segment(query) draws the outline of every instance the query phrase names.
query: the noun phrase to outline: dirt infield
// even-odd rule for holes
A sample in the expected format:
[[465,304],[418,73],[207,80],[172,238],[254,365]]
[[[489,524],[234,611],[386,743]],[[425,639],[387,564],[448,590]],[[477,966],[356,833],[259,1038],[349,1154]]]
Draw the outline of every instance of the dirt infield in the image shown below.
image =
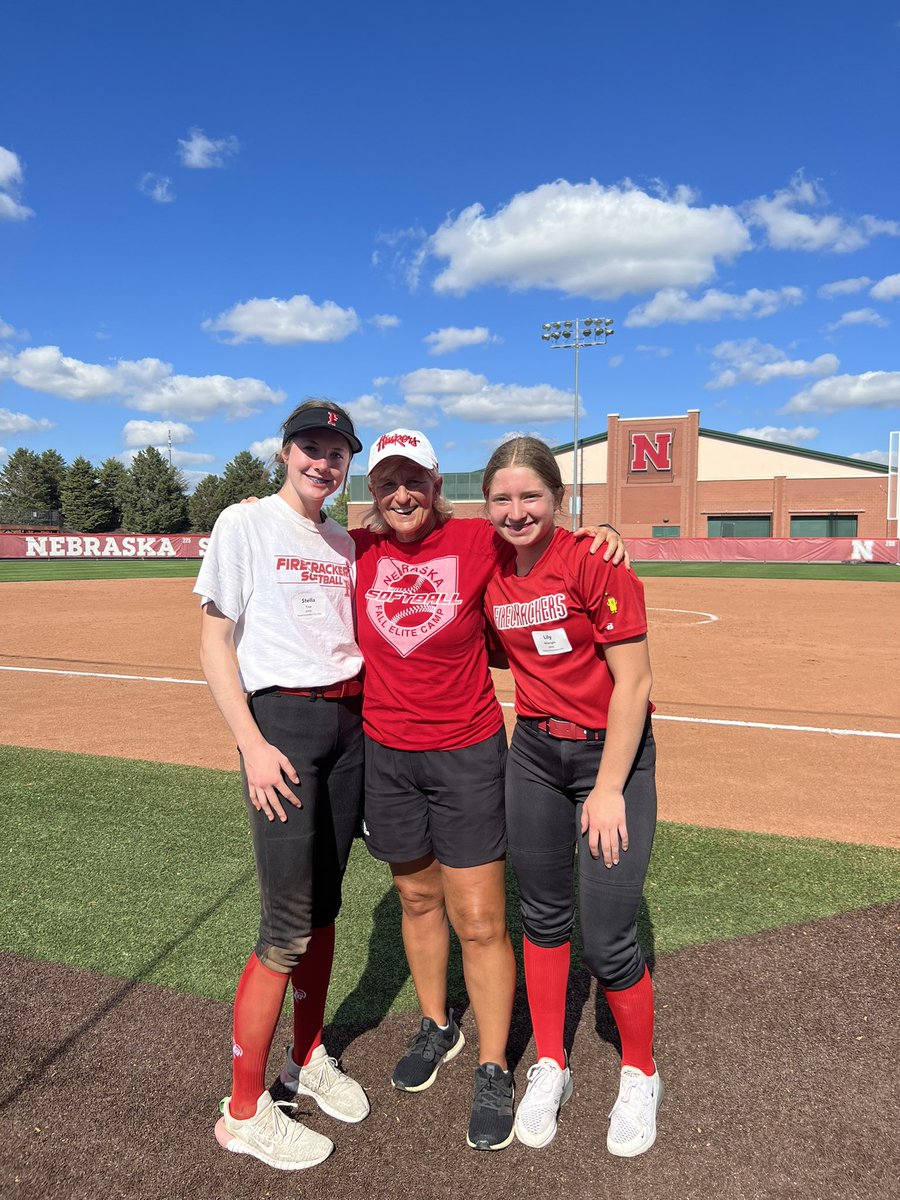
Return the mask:
[[[900,740],[751,727],[796,725],[874,733],[900,733],[900,676],[891,662],[897,619],[897,591],[889,583],[651,578],[646,581],[655,682],[654,697],[661,719],[656,722],[662,819],[692,823],[900,847],[900,828],[895,797],[900,768]],[[19,670],[0,670],[0,743],[218,767],[235,765],[235,750],[204,686],[159,680],[202,680],[198,660],[198,610],[190,579],[8,584],[0,589],[0,666]],[[513,698],[507,673],[496,674],[501,700]],[[152,681],[109,678],[118,675],[153,677]]]
[[[410,1028],[410,1018],[389,1017],[372,1030],[332,1029],[328,1042],[371,1095],[372,1115],[360,1126],[341,1126],[309,1107],[302,1118],[335,1139],[336,1153],[314,1172],[285,1177],[252,1160],[224,1154],[214,1142],[215,1102],[228,1071],[229,1007],[150,986],[0,954],[0,1004],[17,1033],[0,1060],[0,1192],[11,1200],[174,1200],[246,1200],[283,1195],[314,1196],[319,1200],[450,1200],[481,1195],[537,1200],[553,1196],[634,1200],[880,1200],[895,1192],[897,1173],[895,1062],[900,1048],[893,998],[900,904],[664,955],[654,972],[658,999],[657,1050],[666,1086],[655,1149],[638,1160],[616,1161],[605,1150],[606,1115],[616,1086],[617,1062],[608,1012],[580,974],[571,981],[568,1016],[575,1095],[562,1114],[558,1139],[547,1149],[535,1152],[515,1143],[498,1155],[468,1151],[464,1139],[474,1062],[474,1040],[421,1097],[392,1091],[387,1075]],[[527,1016],[520,995],[511,1040],[511,1060],[520,1089],[531,1057]],[[470,1013],[462,1026],[475,1039]]]

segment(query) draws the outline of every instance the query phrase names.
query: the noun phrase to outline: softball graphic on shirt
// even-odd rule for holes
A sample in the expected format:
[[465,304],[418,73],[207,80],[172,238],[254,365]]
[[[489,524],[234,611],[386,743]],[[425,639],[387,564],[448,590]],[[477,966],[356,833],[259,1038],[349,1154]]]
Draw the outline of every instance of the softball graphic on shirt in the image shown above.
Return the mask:
[[459,564],[457,556],[448,556],[419,563],[406,563],[387,557],[379,559],[375,579],[365,595],[367,613],[373,625],[404,659],[454,619],[461,603],[461,597],[458,591]]

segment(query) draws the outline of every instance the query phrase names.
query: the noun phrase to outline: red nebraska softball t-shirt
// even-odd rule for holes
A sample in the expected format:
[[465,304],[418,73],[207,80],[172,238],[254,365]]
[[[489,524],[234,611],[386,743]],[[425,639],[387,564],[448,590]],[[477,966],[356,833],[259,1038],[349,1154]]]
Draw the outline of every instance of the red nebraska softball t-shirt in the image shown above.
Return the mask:
[[614,681],[604,658],[603,644],[621,641],[647,633],[643,586],[631,570],[603,562],[601,554],[589,554],[590,539],[576,540],[567,530],[557,528],[545,552],[526,577],[515,576],[515,561],[504,564],[488,584],[484,611],[508,659],[515,681],[515,706],[517,714],[529,717],[553,716],[590,729],[605,729]]
[[509,559],[511,550],[483,519],[451,519],[419,541],[404,544],[393,537],[362,530],[350,531],[356,545],[356,585],[357,637],[365,662],[363,721],[366,734],[383,745],[402,750],[449,750],[473,745],[495,734],[503,724],[502,712],[495,695],[487,661],[483,604],[485,587],[501,563]]

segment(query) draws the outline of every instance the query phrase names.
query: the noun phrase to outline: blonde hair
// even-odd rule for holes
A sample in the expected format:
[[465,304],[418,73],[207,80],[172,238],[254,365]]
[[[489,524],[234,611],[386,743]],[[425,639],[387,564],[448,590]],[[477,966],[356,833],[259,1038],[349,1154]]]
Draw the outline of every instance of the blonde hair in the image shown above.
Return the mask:
[[511,467],[524,467],[533,471],[552,493],[556,511],[561,509],[565,490],[557,461],[550,448],[538,438],[527,436],[517,436],[500,445],[491,456],[484,470],[482,481],[482,492],[487,502],[492,481],[498,471]]

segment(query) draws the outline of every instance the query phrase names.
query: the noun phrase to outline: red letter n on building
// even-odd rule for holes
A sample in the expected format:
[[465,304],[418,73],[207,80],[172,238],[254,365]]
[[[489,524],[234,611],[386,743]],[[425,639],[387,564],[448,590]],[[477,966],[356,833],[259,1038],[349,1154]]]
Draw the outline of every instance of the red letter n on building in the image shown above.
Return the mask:
[[650,434],[633,432],[631,436],[630,472],[644,472],[648,470],[648,461],[658,471],[672,471],[672,458],[671,453],[673,434],[669,432]]

